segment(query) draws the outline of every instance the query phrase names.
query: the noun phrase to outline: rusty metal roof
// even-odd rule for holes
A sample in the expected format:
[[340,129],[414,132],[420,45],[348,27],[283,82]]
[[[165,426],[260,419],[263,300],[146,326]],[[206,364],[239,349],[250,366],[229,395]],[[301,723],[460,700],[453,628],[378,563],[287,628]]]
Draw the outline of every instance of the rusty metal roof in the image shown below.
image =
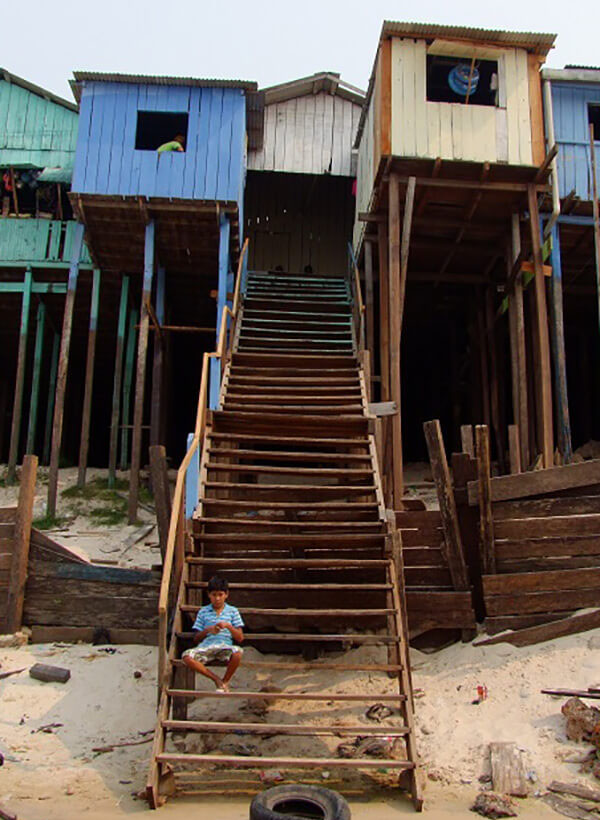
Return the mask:
[[79,102],[81,94],[81,83],[86,81],[93,82],[131,83],[131,84],[173,86],[229,88],[238,88],[250,92],[256,92],[258,88],[257,82],[233,79],[198,78],[148,75],[126,74],[109,72],[73,71],[74,80],[70,83],[75,97]]
[[557,35],[550,33],[522,32],[496,30],[459,26],[422,23],[398,22],[385,20],[382,27],[381,40],[392,36],[425,39],[469,40],[508,47],[520,47],[546,56],[553,46]]
[[77,112],[79,107],[76,104],[61,97],[37,85],[14,74],[3,68],[0,68],[0,79],[4,79],[7,82],[12,83],[37,95],[72,111]]

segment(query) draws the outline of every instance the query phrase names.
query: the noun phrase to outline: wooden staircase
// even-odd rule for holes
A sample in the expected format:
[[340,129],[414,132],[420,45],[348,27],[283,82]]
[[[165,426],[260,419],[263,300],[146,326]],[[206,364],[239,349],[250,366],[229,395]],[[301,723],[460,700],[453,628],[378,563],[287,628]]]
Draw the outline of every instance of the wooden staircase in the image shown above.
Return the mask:
[[[418,811],[422,805],[417,768],[399,536],[385,514],[363,371],[359,362],[351,289],[346,280],[251,273],[232,342],[232,354],[224,369],[219,407],[208,421],[201,446],[199,503],[192,522],[191,548],[182,563],[167,662],[162,674],[159,708],[147,789],[149,804],[157,808],[167,795],[221,782],[224,774],[242,776],[239,770],[326,770],[387,771],[386,781],[407,788]],[[284,691],[264,691],[263,687],[242,690],[234,676],[231,694],[217,694],[209,681],[195,676],[179,659],[192,638],[190,630],[210,575],[222,572],[230,583],[230,602],[239,608],[246,624],[245,644],[265,653],[277,653],[278,658],[243,659],[242,670],[256,670],[256,678],[280,669],[293,675],[294,685]],[[295,753],[280,755],[188,751],[185,739],[199,736],[299,736],[318,739],[322,755]],[[337,758],[323,739],[383,736],[395,741],[393,756]],[[341,651],[367,645],[384,646],[384,662],[346,661]],[[365,711],[376,702],[391,706],[395,716],[380,724],[363,720]],[[347,692],[348,672],[369,673],[364,692]],[[261,720],[252,720],[238,712],[240,702],[262,704]],[[331,677],[325,691],[315,691],[310,674],[327,669]],[[189,718],[187,707],[195,701],[202,715]],[[350,725],[346,722],[348,710],[359,708]],[[268,713],[276,703],[276,719]],[[222,704],[229,704],[225,720]]]

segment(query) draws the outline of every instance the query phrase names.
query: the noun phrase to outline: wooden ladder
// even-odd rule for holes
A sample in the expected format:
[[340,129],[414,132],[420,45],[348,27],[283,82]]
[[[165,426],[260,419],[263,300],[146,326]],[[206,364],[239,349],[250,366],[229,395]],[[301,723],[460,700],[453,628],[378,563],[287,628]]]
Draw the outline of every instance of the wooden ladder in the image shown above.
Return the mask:
[[[407,788],[418,811],[422,806],[415,744],[401,550],[398,533],[386,517],[363,372],[357,357],[357,331],[352,313],[352,292],[345,279],[296,277],[280,273],[252,273],[249,277],[230,357],[224,371],[219,405],[204,432],[200,462],[199,503],[193,518],[189,552],[185,555],[177,594],[167,663],[163,676],[147,791],[150,806],[158,807],[169,794],[207,787],[238,769],[323,769],[393,770],[395,782]],[[299,681],[290,692],[238,691],[219,695],[207,680],[198,678],[179,659],[192,640],[191,628],[210,576],[219,571],[230,581],[230,601],[239,608],[247,627],[245,643],[263,652],[303,654],[303,660],[243,660],[243,668],[260,672],[287,671]],[[396,740],[402,752],[386,759],[370,757],[335,758],[329,748],[323,755],[278,755],[186,752],[181,741],[190,734],[214,735],[340,737],[384,737]],[[351,726],[339,719],[342,710],[362,705],[361,712],[377,702],[393,708],[394,723],[376,724],[354,719]],[[386,646],[387,662],[349,663],[337,658],[341,649],[365,645]],[[249,720],[238,715],[239,701],[277,704],[278,722]],[[349,671],[370,673],[369,691],[348,694],[343,685]],[[313,670],[328,670],[332,677],[326,691],[307,690]],[[222,718],[222,703],[230,704],[230,714]],[[220,718],[213,719],[212,709],[218,701]],[[285,714],[286,704],[295,709],[295,717]],[[195,717],[188,717],[188,707],[194,701]]]

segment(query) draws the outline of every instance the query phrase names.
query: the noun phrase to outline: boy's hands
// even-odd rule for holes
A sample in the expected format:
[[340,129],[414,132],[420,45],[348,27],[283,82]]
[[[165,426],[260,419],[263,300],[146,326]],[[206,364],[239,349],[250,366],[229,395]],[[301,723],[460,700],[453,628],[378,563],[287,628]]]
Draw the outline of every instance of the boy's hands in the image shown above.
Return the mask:
[[223,621],[219,621],[215,626],[216,632],[218,632],[222,630],[223,629],[227,629],[231,630],[232,625],[230,623]]

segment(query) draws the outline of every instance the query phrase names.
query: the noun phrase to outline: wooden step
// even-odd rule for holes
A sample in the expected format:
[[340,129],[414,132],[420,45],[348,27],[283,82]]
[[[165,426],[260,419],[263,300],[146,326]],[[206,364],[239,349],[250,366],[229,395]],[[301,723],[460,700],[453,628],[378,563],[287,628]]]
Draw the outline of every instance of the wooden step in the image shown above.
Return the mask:
[[308,312],[309,313],[317,312],[326,314],[331,313],[346,315],[350,315],[350,302],[340,299],[329,298],[321,300],[311,298],[299,299],[288,299],[283,303],[279,297],[270,298],[266,296],[257,296],[246,297],[244,304],[249,308],[260,311],[271,309],[276,309],[280,313],[283,306],[296,313]]
[[376,490],[375,485],[333,485],[263,484],[207,481],[204,487],[210,492],[225,492],[229,498],[234,494],[241,498],[267,499],[271,498],[292,501],[313,501],[361,496],[375,496]]
[[266,321],[273,319],[277,319],[281,321],[308,321],[321,323],[326,322],[337,322],[339,321],[350,322],[352,318],[351,313],[347,310],[339,312],[326,311],[326,313],[320,312],[316,309],[313,311],[296,311],[283,306],[280,310],[275,308],[269,309],[254,309],[245,305],[242,319],[263,319]]
[[[289,559],[255,558],[240,556],[239,566],[248,568],[252,567],[269,568],[319,568],[323,569],[346,568],[388,568],[390,559],[379,558],[375,559],[359,559],[351,558],[347,559],[333,558],[318,559],[314,558],[304,559],[297,558]],[[186,557],[186,562],[192,565],[203,565],[207,564],[220,565],[226,565],[229,560],[223,558],[191,555]]]
[[[362,694],[333,693],[325,692],[318,693],[290,692],[286,691],[281,693],[245,691],[232,690],[228,693],[218,693],[214,690],[167,689],[168,694],[172,697],[219,699],[278,700],[325,702],[389,702],[394,703],[406,701],[406,697],[402,694],[383,694],[370,692]],[[307,639],[322,638],[327,636],[302,636]],[[274,635],[281,637],[278,632]]]
[[204,755],[199,754],[162,753],[155,757],[161,763],[190,763],[210,765],[221,765],[232,764],[236,766],[248,767],[252,768],[257,767],[262,769],[274,767],[297,768],[330,768],[334,767],[345,768],[391,768],[399,770],[412,770],[416,765],[408,761],[392,760],[372,758],[358,758],[346,759],[342,758],[272,757],[229,756],[208,754]]
[[321,319],[311,319],[265,318],[244,314],[242,321],[244,326],[268,329],[311,329],[322,330],[325,323],[327,328],[352,332],[352,325],[350,317],[333,317],[332,319],[328,313],[326,323]]
[[313,437],[268,435],[269,434],[247,434],[242,431],[238,433],[223,433],[213,429],[210,433],[210,441],[243,441],[262,442],[280,446],[296,445],[308,447],[321,447],[325,446],[344,447],[355,449],[363,447],[369,449],[369,439],[362,437],[358,438],[354,437],[335,438],[321,437],[317,439]]
[[[285,367],[289,369],[300,370],[305,369],[309,371],[313,369],[322,370],[324,363],[321,357],[308,354],[300,355],[281,353],[247,354],[242,351],[237,351],[232,354],[232,368],[243,366],[254,368],[262,368]],[[340,355],[336,357],[328,357],[325,369],[341,371],[338,375],[344,375],[343,371],[351,370],[357,371],[357,361],[355,355]]]
[[296,379],[292,377],[275,379],[276,378],[264,379],[260,376],[250,377],[241,377],[230,371],[228,382],[228,389],[231,390],[267,393],[273,395],[304,391],[313,395],[330,394],[335,395],[347,393],[360,392],[361,386],[358,378],[338,381],[332,384],[326,379],[319,380],[310,378]]
[[[381,545],[387,536],[385,532],[360,532],[356,533],[342,532],[319,532],[296,534],[272,532],[241,532],[237,531],[229,532],[197,532],[209,519],[199,520],[193,519],[193,534],[195,539],[203,543],[213,542],[242,543],[255,545],[260,544],[272,548],[279,546],[283,549],[292,546],[304,546],[310,549],[324,545],[331,549],[342,547],[359,546],[363,548],[371,546],[375,547]],[[236,519],[229,520],[225,519],[224,526],[233,526],[235,531],[241,522]],[[381,529],[380,522],[365,525]],[[333,526],[339,530],[339,522],[333,522]],[[309,529],[308,525],[302,524],[298,527]],[[296,529],[289,525],[287,529]]]
[[311,404],[302,405],[284,404],[272,405],[259,403],[251,404],[237,403],[226,398],[222,413],[232,413],[239,412],[261,414],[265,412],[281,415],[300,415],[299,423],[306,422],[307,418],[314,417],[320,415],[337,417],[333,420],[338,423],[341,417],[338,413],[350,418],[353,412],[360,416],[364,410],[361,403],[352,404],[329,405]]
[[[244,658],[243,664],[245,669],[257,669],[272,672],[273,670],[293,672],[294,674],[311,673],[319,670],[344,672],[349,671],[382,672],[397,672],[402,670],[404,666],[397,664],[351,664],[317,661],[294,662],[266,661],[250,661]],[[170,659],[171,666],[184,667],[184,662],[180,659]]]
[[[392,589],[391,584],[358,584],[324,583],[313,584],[309,583],[260,583],[243,582],[239,583],[230,583],[229,588],[238,590],[255,589],[266,592],[275,591],[291,591],[298,590],[307,592],[312,591],[320,591],[324,590],[331,591],[379,591]],[[205,589],[208,585],[208,581],[187,581],[185,587],[196,589]]]
[[[213,412],[213,428],[218,432],[259,432],[270,433],[276,429],[283,435],[301,436],[309,432],[316,437],[329,437],[332,433],[366,437],[370,431],[369,419],[359,413],[349,415],[307,414],[300,413],[297,408],[290,408],[287,412],[273,413],[270,407],[252,411],[245,407],[241,408]],[[335,408],[338,413],[340,408]]]
[[[393,609],[361,609],[357,608],[343,609],[334,609],[262,608],[240,606],[239,610],[242,615],[251,616],[265,616],[277,618],[294,617],[317,617],[321,619],[347,617],[352,618],[385,616],[397,612]],[[182,612],[196,614],[202,606],[193,604],[182,604],[180,608]]]
[[371,455],[349,453],[325,453],[317,451],[311,452],[291,451],[221,448],[208,447],[209,456],[232,456],[242,459],[248,458],[281,461],[308,462],[306,461],[325,462],[354,462],[371,463]]
[[273,735],[326,736],[330,735],[345,736],[368,736],[401,737],[408,733],[407,727],[362,725],[318,724],[319,725],[280,723],[240,723],[209,721],[175,720],[163,720],[162,725],[167,731],[230,734],[238,734],[242,732],[251,735]]
[[361,406],[361,395],[358,391],[354,394],[330,395],[291,394],[273,395],[265,393],[259,394],[236,390],[229,388],[226,393],[224,403],[226,408],[231,404],[253,405],[258,404],[264,405],[269,403],[272,407],[296,405],[306,407],[317,408],[321,406],[332,406],[338,404],[343,408]]
[[203,525],[210,526],[221,525],[230,527],[234,530],[238,527],[242,528],[259,527],[264,531],[271,529],[299,530],[332,531],[332,535],[345,534],[350,530],[370,532],[375,531],[382,533],[382,523],[378,521],[352,521],[347,523],[334,521],[320,521],[316,522],[295,520],[287,521],[254,518],[225,517],[193,516],[194,533],[197,527]]
[[254,464],[231,464],[213,461],[209,461],[204,465],[209,472],[233,472],[254,473],[262,475],[294,475],[310,477],[341,478],[347,478],[353,481],[357,479],[372,480],[373,476],[373,471],[369,469],[351,468],[326,468],[318,465],[310,467],[299,467],[295,465],[283,466],[260,465]]

